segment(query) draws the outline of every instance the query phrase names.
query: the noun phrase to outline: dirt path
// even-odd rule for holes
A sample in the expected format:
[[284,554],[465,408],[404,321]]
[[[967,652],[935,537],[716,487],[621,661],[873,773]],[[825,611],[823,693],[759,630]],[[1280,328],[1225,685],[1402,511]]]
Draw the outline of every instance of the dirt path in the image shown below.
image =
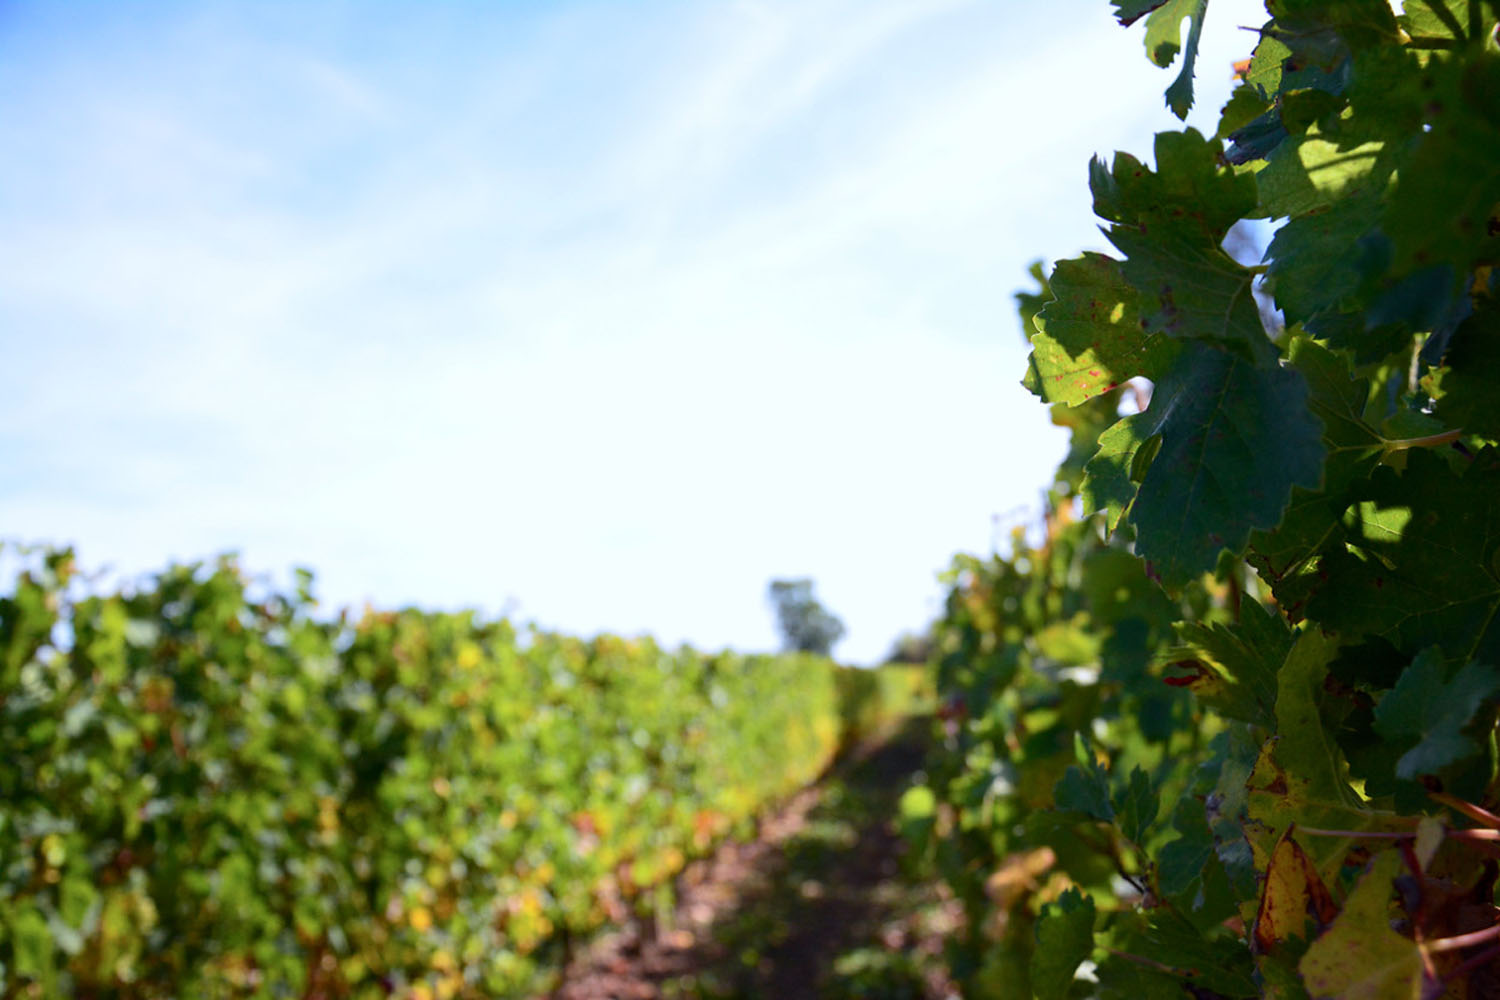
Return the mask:
[[795,796],[782,810],[762,823],[757,840],[728,846],[684,872],[672,925],[650,938],[642,927],[631,927],[603,939],[569,969],[557,1000],[654,1000],[658,998],[725,998],[933,1000],[958,995],[940,972],[941,941],[956,919],[954,905],[931,883],[904,871],[904,846],[894,826],[899,798],[923,759],[928,720],[914,720],[904,730],[841,763],[821,781]]

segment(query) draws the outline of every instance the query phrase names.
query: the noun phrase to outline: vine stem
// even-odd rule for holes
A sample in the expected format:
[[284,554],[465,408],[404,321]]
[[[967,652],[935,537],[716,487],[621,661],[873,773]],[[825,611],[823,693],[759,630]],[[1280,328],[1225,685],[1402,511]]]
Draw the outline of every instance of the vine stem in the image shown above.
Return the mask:
[[1185,978],[1190,978],[1185,970],[1179,969],[1149,958],[1112,948],[1103,949],[1113,956],[1139,964],[1170,975]]
[[1385,439],[1383,443],[1384,450],[1388,453],[1396,452],[1416,448],[1424,448],[1437,447],[1458,441],[1462,434],[1462,429],[1454,429],[1437,434],[1414,438],[1402,439]]
[[1500,923],[1481,930],[1444,938],[1435,939],[1427,941],[1424,946],[1429,952],[1443,952],[1461,949],[1496,939],[1500,939]]
[[[1314,836],[1377,839],[1408,839],[1415,836],[1415,831],[1362,831],[1326,829],[1307,827],[1298,827],[1298,832]],[[1445,837],[1461,840],[1500,842],[1500,830],[1445,830]]]
[[1486,950],[1468,959],[1445,975],[1441,981],[1445,983],[1467,976],[1470,972],[1491,962],[1500,956],[1500,945]]
[[1450,807],[1474,820],[1494,829],[1500,829],[1500,816],[1493,813],[1477,805],[1463,800],[1442,792],[1430,792],[1429,795],[1435,800]]
[[1329,829],[1301,826],[1297,826],[1297,832],[1313,836],[1351,838],[1398,839],[1413,838],[1416,834],[1415,828],[1411,831],[1360,831]]

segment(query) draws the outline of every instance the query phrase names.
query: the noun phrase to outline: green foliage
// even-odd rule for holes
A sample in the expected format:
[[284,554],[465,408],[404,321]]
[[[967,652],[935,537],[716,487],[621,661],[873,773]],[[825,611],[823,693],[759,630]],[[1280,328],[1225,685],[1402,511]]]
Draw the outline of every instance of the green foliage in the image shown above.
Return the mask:
[[670,902],[670,879],[686,861],[825,768],[840,741],[837,667],[820,657],[713,655],[606,636],[587,641],[463,615],[408,611],[316,618],[305,575],[291,596],[246,581],[234,562],[172,568],[134,591],[89,593],[66,551],[20,556],[24,569],[0,610],[0,996],[193,997],[466,997],[523,995],[545,989],[570,940],[610,920]]
[[1500,670],[1473,662],[1464,665],[1449,681],[1441,656],[1433,648],[1423,651],[1402,674],[1393,689],[1383,696],[1374,713],[1374,730],[1386,739],[1403,744],[1416,743],[1403,753],[1396,763],[1396,776],[1412,780],[1424,774],[1436,774],[1452,764],[1479,753],[1481,744],[1465,730],[1476,713],[1500,691]]
[[[1074,435],[1038,530],[1018,531],[1004,555],[956,558],[936,642],[943,748],[931,766],[932,812],[910,826],[965,906],[968,922],[953,963],[969,997],[1487,996],[1500,969],[1500,908],[1484,846],[1500,835],[1500,625],[1500,172],[1500,59],[1494,3],[1412,0],[1397,18],[1382,0],[1275,0],[1212,140],[1192,130],[1158,136],[1151,166],[1123,152],[1090,168],[1091,195],[1119,257],[1091,253],[1035,273],[1042,290],[1018,296],[1032,353],[1024,383]],[[1146,17],[1148,54],[1163,67],[1181,55],[1189,82],[1204,4],[1115,1],[1122,23]],[[1245,268],[1221,249],[1228,230],[1243,219],[1276,221],[1262,267]],[[1252,296],[1258,281],[1285,321],[1264,329]],[[1168,95],[1180,115],[1191,98],[1181,76]]]
[[1057,901],[1043,907],[1037,926],[1037,943],[1032,955],[1030,977],[1034,995],[1041,1000],[1066,1000],[1077,968],[1092,952],[1095,909],[1092,899],[1073,888],[1064,892]]
[[857,742],[883,737],[898,728],[914,715],[930,712],[934,698],[931,675],[922,664],[889,663],[876,668],[841,667],[835,673],[844,742]]

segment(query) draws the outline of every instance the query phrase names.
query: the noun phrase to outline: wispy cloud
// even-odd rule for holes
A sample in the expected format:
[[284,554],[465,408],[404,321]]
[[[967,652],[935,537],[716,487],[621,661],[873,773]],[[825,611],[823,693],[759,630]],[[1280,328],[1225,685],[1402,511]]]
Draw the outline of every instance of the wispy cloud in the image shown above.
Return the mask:
[[[256,567],[314,564],[333,599],[497,604],[516,596],[525,612],[570,629],[652,629],[667,638],[755,646],[772,641],[760,588],[775,573],[812,573],[853,628],[849,654],[868,658],[925,614],[933,572],[953,550],[987,545],[990,513],[1030,501],[1060,446],[1015,381],[1022,355],[1008,300],[1027,258],[1095,243],[1083,181],[1087,153],[1114,144],[1142,148],[1163,79],[1091,2],[1087,18],[979,4],[827,1],[617,14],[580,6],[549,15],[405,13],[377,37],[356,18],[309,20],[230,7],[138,26],[108,21],[92,35],[37,37],[35,54],[0,70],[0,103],[25,141],[0,152],[0,318],[9,370],[0,411],[0,451],[25,473],[0,485],[0,520],[7,534],[81,540],[85,557],[133,569],[240,546]],[[45,84],[26,80],[44,58],[61,67]]]

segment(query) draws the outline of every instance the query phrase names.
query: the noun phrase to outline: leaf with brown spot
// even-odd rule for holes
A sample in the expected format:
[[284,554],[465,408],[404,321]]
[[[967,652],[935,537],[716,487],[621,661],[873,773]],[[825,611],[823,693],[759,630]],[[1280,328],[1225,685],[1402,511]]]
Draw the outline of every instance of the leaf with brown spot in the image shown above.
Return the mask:
[[1320,928],[1332,922],[1339,911],[1311,860],[1292,836],[1295,827],[1289,827],[1274,849],[1267,869],[1254,929],[1254,944],[1260,953],[1270,953],[1291,937],[1306,938],[1307,921],[1311,917]]

